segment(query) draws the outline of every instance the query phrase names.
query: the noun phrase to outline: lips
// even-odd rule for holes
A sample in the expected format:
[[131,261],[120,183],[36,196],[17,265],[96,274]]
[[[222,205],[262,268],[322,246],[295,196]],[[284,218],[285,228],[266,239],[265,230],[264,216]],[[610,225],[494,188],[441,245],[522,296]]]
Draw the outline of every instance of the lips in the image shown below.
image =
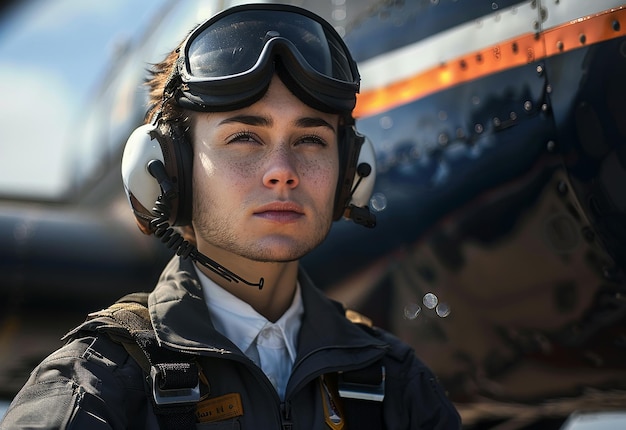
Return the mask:
[[294,222],[301,218],[305,215],[304,210],[301,206],[293,202],[275,202],[261,206],[254,211],[254,216],[275,222],[284,223]]

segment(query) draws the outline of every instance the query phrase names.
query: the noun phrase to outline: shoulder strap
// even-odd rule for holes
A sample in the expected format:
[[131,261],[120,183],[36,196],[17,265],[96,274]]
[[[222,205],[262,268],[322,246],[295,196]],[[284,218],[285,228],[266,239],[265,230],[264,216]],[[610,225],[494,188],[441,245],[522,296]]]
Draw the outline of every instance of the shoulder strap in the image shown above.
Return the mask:
[[122,344],[127,351],[149,376],[152,388],[152,403],[161,429],[196,429],[196,404],[200,400],[199,379],[199,371],[194,356],[170,350],[159,346],[149,315],[147,304],[148,293],[136,293],[124,297],[106,309],[90,314],[89,319],[93,320],[98,319],[106,323],[97,329],[106,333],[114,340]]
[[[379,429],[384,429],[383,402],[385,395],[385,368],[381,359],[365,368],[347,372],[339,372],[337,386],[339,395],[342,399],[343,409],[348,429],[374,428]],[[375,336],[376,330],[370,319],[352,310],[346,310],[346,318],[371,334]]]

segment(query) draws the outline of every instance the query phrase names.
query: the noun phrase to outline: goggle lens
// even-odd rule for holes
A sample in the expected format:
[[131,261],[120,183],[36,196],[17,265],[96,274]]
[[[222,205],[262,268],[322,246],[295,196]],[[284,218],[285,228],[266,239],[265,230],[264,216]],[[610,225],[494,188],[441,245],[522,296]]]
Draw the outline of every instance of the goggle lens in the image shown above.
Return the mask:
[[[228,87],[236,91],[238,79],[242,82],[239,88],[250,88],[250,82],[244,79],[266,69],[267,63],[273,61],[275,46],[279,45],[290,52],[292,69],[287,70],[298,79],[298,74],[305,75],[312,94],[318,92],[327,104],[329,97],[338,94],[351,94],[352,98],[358,90],[359,78],[356,66],[341,38],[330,25],[305,11],[283,5],[257,5],[253,8],[238,7],[210,19],[192,32],[183,46],[181,54],[185,57],[181,77],[184,84],[191,84],[197,91],[189,98],[210,94],[223,94]],[[213,98],[205,104],[212,105]],[[219,89],[216,84],[224,84]]]

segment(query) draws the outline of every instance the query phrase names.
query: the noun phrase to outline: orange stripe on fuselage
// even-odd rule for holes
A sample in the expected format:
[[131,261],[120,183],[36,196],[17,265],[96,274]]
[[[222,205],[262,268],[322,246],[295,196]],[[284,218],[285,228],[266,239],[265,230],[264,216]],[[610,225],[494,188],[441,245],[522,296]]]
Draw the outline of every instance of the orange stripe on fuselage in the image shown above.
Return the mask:
[[608,10],[592,16],[583,17],[538,33],[529,33],[490,47],[461,57],[430,69],[409,78],[401,80],[387,86],[362,92],[357,97],[357,102],[354,112],[355,117],[367,117],[407,103],[458,84],[474,80],[495,73],[534,62],[541,59],[625,35],[626,31],[626,8]]

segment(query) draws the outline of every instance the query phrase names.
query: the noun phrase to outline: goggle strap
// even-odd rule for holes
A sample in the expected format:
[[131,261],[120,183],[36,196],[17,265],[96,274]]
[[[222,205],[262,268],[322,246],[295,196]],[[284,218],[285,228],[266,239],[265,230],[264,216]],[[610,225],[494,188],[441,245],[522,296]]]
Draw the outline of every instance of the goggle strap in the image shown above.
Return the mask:
[[171,69],[165,84],[163,93],[164,95],[164,101],[173,97],[177,90],[179,90],[180,86],[182,83],[182,79],[179,72],[180,67],[184,62],[184,58],[179,57],[176,62]]
[[176,62],[173,66],[166,80],[163,90],[163,95],[160,102],[159,107],[151,121],[152,124],[156,126],[159,122],[162,116],[164,107],[167,102],[175,96],[178,91],[180,91],[182,83],[182,79],[179,72],[179,66],[181,62],[181,58],[178,58]]

